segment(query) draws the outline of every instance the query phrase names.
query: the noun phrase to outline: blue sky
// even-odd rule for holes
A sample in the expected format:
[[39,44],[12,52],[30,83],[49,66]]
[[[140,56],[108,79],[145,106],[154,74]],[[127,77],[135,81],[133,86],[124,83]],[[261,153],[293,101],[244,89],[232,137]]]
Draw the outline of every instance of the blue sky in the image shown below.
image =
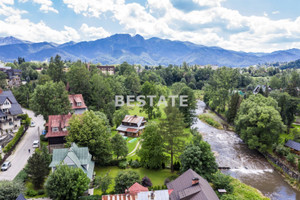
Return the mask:
[[300,16],[299,12],[300,0],[179,0],[0,0],[0,37],[13,36],[25,40],[36,42],[46,41],[60,43],[71,41],[79,41],[94,40],[118,33],[140,34],[146,38],[157,37],[174,40],[188,41],[198,44],[210,46],[217,46],[228,49],[250,52],[269,52],[283,49],[300,48]]

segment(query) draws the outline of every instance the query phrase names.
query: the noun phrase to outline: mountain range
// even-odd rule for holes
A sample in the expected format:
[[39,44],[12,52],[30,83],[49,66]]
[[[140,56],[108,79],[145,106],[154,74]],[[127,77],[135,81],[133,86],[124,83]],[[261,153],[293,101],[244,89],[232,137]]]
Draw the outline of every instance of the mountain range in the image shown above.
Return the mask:
[[261,63],[287,62],[300,59],[300,49],[293,49],[277,51],[270,53],[249,53],[238,51],[227,50],[219,47],[210,47],[182,41],[174,41],[166,39],[162,39],[155,37],[149,39],[145,39],[140,35],[132,36],[128,34],[116,34],[109,37],[100,39],[93,41],[73,42],[73,41],[62,44],[57,44],[49,42],[42,42],[36,43],[22,40],[12,37],[0,37],[0,60],[4,62],[11,62],[15,60],[19,57],[24,57],[26,61],[42,61],[49,60],[50,57],[59,54],[63,59],[75,61],[79,59],[86,62],[99,63],[106,65],[111,64],[118,64],[126,61],[131,64],[152,65],[165,65],[174,64],[181,65],[184,61],[190,64],[194,64],[205,65],[209,64],[213,65],[235,67],[241,67],[253,65]]

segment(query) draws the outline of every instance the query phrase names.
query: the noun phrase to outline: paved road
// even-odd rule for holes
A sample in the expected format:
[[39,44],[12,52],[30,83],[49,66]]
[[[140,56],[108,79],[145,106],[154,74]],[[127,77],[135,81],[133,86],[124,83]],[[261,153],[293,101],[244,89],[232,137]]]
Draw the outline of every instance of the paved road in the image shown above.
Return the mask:
[[[23,169],[26,164],[28,159],[32,154],[34,150],[32,146],[33,141],[39,139],[38,126],[40,131],[44,130],[44,126],[45,122],[42,116],[40,115],[36,117],[34,116],[34,112],[23,108],[23,112],[28,114],[31,119],[32,117],[32,121],[36,123],[36,127],[29,127],[26,134],[24,135],[22,139],[17,146],[14,152],[7,160],[7,161],[11,161],[12,165],[7,171],[1,172],[0,173],[0,180],[13,180],[16,175]],[[32,149],[31,150],[29,154],[28,149]]]

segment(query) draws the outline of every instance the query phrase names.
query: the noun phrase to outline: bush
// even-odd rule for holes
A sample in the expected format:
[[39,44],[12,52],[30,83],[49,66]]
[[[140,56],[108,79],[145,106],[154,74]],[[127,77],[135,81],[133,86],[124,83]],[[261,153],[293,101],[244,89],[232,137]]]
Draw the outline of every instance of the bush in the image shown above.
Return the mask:
[[46,139],[45,135],[40,135],[40,140],[43,141],[47,141],[47,137]]
[[233,191],[233,187],[231,183],[232,182],[232,178],[231,177],[220,172],[218,172],[213,175],[212,180],[213,186],[215,190],[221,189],[225,189],[227,193],[227,194],[231,194]]
[[26,191],[26,195],[30,197],[33,197],[38,195],[38,192],[34,190],[30,189],[29,189]]
[[298,170],[300,173],[300,159],[298,159]]
[[175,162],[173,166],[175,171],[179,171],[181,166],[180,162],[176,161],[178,162]]
[[287,161],[292,164],[295,164],[295,155],[291,153],[287,153],[289,154],[286,156]]
[[99,195],[93,195],[89,196],[85,196],[79,197],[79,200],[97,200],[101,199],[101,196]]
[[28,176],[27,172],[26,172],[25,168],[21,170],[14,179],[14,181],[18,181],[23,183],[27,180]]
[[137,160],[135,160],[131,162],[130,165],[132,168],[137,168],[141,167],[141,165],[139,161]]
[[121,161],[120,163],[119,161],[118,167],[122,169],[125,169],[126,168],[128,164],[127,161]]
[[22,124],[21,126],[13,139],[6,145],[4,149],[4,153],[5,153],[9,152],[12,148],[17,142],[21,137],[23,133],[24,129],[24,127]]
[[289,153],[289,149],[285,147],[281,144],[278,144],[275,150],[275,152],[281,156],[287,156]]
[[37,194],[38,192],[38,195],[44,195],[45,194],[45,190],[41,189],[42,190],[38,190]]
[[149,179],[146,175],[145,177],[143,177],[141,182],[142,186],[147,187],[152,187],[152,183],[150,179],[150,177]]

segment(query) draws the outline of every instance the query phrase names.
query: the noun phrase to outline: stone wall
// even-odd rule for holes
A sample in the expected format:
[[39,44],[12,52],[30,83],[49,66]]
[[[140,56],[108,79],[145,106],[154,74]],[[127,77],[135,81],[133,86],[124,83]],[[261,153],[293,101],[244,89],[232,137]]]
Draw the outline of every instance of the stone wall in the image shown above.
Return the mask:
[[276,157],[275,157],[268,153],[263,153],[263,155],[279,167],[287,174],[291,177],[295,179],[299,182],[300,180],[300,176],[299,172],[297,172],[292,169],[288,166],[286,165],[282,162]]

